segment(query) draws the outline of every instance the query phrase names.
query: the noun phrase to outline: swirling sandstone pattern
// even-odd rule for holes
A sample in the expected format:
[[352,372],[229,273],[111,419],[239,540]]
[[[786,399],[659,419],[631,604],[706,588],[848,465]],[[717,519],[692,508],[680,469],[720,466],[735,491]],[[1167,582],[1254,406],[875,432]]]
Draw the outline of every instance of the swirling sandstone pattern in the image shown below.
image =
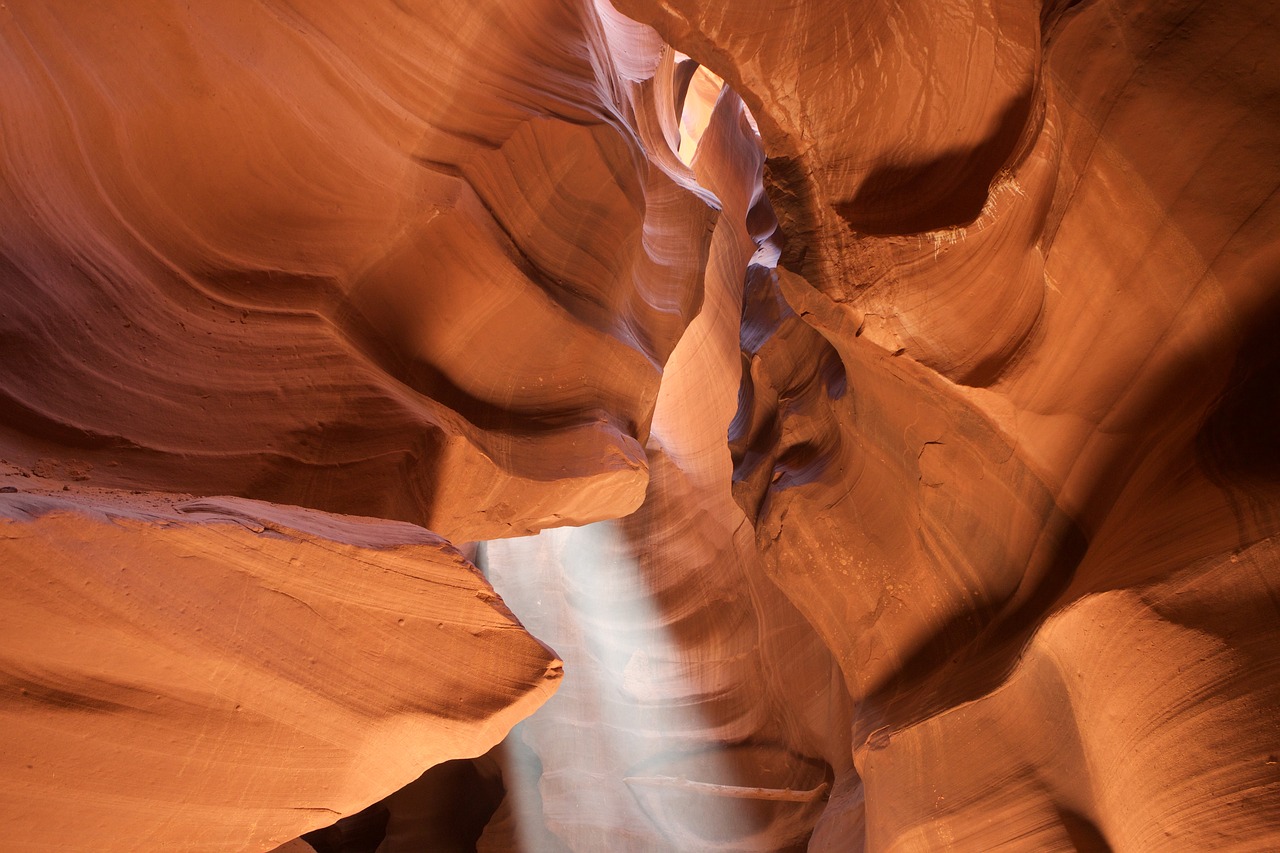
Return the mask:
[[79,460],[89,480],[104,485],[230,494],[422,523],[460,542],[621,515],[638,505],[645,483],[642,449],[662,365],[699,305],[710,207],[648,158],[635,125],[638,71],[613,54],[607,25],[591,10],[548,1],[511,10],[503,3],[363,6],[358,13],[325,3],[233,3],[218,11],[159,1],[139,4],[23,4],[5,11],[3,214],[3,412],[22,453]]
[[[1280,847],[1280,383],[1280,60],[1275,3],[1117,0],[613,0],[186,4],[153,0],[129,4],[11,3],[0,10],[0,451],[6,524],[4,821],[21,849],[264,849],[342,816],[356,816],[281,850],[797,850],[1268,850]],[[441,535],[474,557],[540,646]]]
[[783,231],[782,269],[749,279],[743,341],[751,365],[735,435],[739,500],[752,515],[773,576],[837,654],[854,703],[855,758],[864,787],[869,849],[1268,849],[1280,840],[1280,778],[1275,759],[1278,669],[1275,452],[1254,438],[1273,429],[1277,400],[1272,339],[1280,264],[1276,98],[1280,68],[1264,45],[1280,24],[1271,5],[994,3],[651,5],[638,1],[618,4],[721,73],[754,109],[764,138],[770,193]]

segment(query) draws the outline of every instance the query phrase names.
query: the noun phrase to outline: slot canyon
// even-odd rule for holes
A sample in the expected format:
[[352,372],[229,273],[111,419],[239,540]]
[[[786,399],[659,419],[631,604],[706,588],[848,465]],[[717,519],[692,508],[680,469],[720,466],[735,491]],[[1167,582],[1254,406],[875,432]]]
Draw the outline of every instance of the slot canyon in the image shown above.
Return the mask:
[[1280,5],[1271,0],[422,0],[3,0],[0,20],[0,850],[244,853],[589,853],[821,851],[1276,851],[1280,842]]

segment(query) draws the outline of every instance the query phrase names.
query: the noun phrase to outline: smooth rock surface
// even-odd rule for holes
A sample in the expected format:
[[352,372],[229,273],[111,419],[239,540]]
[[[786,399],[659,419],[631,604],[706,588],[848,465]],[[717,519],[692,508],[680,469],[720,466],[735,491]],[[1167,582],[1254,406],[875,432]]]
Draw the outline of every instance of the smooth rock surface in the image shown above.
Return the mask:
[[322,3],[236,2],[210,8],[158,0],[130,5],[16,4],[0,13],[0,120],[7,154],[0,162],[0,347],[0,444],[10,461],[74,460],[80,476],[102,486],[226,494],[420,523],[460,542],[624,515],[640,503],[646,483],[642,450],[662,365],[700,304],[712,208],[673,177],[642,142],[643,124],[656,125],[651,91],[642,88],[662,45],[651,32],[624,20],[603,20],[589,3],[379,3],[349,10]]
[[[1278,661],[1277,566],[1270,552],[1280,505],[1271,450],[1255,440],[1275,426],[1274,309],[1280,270],[1278,63],[1264,44],[1278,26],[1272,5],[943,3],[660,4],[623,0],[619,8],[653,25],[677,48],[711,65],[750,105],[764,137],[767,188],[780,222],[781,268],[748,277],[742,348],[749,362],[735,434],[736,496],[753,519],[772,577],[806,615],[839,660],[855,705],[854,740],[871,849],[1265,849],[1277,843],[1280,779],[1266,735],[1245,735],[1234,749],[1218,747],[1255,724],[1274,733],[1280,710],[1269,684]],[[1255,553],[1256,585],[1230,569]],[[1215,621],[1229,612],[1255,612],[1235,629]],[[1178,615],[1154,603],[1178,595]]]
[[554,692],[562,671],[559,660],[520,626],[476,570],[442,539],[409,524],[338,516],[229,498],[174,502],[161,496],[52,497],[17,493],[0,495],[0,567],[3,573],[0,729],[4,734],[0,821],[10,850],[49,851],[108,849],[196,851],[265,849],[366,806],[443,760],[483,753]]

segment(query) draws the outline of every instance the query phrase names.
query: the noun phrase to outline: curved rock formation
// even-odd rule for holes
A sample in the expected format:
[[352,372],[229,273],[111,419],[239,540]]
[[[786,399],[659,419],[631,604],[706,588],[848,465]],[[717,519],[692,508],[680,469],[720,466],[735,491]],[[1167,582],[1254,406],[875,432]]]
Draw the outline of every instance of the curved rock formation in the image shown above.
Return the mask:
[[[788,4],[786,9],[619,3],[736,86],[756,114],[769,156],[769,186],[785,242],[779,271],[750,278],[743,339],[751,364],[735,438],[739,499],[754,518],[773,576],[837,654],[855,704],[854,735],[871,849],[1264,849],[1276,842],[1280,778],[1263,731],[1280,717],[1273,688],[1276,648],[1275,479],[1246,473],[1245,454],[1267,471],[1274,453],[1251,440],[1275,417],[1276,383],[1262,378],[1279,274],[1276,140],[1279,69],[1262,46],[1278,22],[1269,6],[1209,9],[1197,4]],[[999,760],[965,767],[966,745],[983,739]],[[1226,613],[1253,613],[1244,628]]]
[[[644,490],[643,443],[662,364],[699,306],[710,210],[702,198],[672,179],[642,144],[644,54],[661,46],[649,31],[647,44],[584,8],[543,1],[512,11],[504,3],[381,5],[352,12],[325,5],[244,1],[217,12],[166,2],[88,10],[73,2],[7,9],[0,70],[5,106],[0,241],[5,273],[0,391],[11,459],[75,459],[87,480],[104,485],[227,494],[418,522],[461,542],[622,515],[638,505]],[[622,39],[632,55],[616,54],[609,39]]]
[[551,694],[562,670],[555,656],[523,630],[472,566],[438,537],[408,524],[345,517],[230,498],[175,502],[163,496],[54,497],[16,493],[0,495],[0,561],[4,574],[0,724],[5,740],[2,786],[6,843],[13,850],[265,850],[393,791],[444,759],[483,753]]
[[[1016,0],[375,2],[348,9],[309,0],[245,0],[210,8],[151,0],[133,5],[9,4],[0,15],[0,434],[6,513],[5,755],[32,757],[1,772],[7,833],[27,849],[263,849],[314,829],[292,851],[511,850],[1265,850],[1280,847],[1280,476],[1277,323],[1280,318],[1280,14],[1267,2]],[[564,688],[538,711],[559,670],[446,540],[473,557],[522,621],[565,660]],[[423,626],[390,629],[384,606]]]

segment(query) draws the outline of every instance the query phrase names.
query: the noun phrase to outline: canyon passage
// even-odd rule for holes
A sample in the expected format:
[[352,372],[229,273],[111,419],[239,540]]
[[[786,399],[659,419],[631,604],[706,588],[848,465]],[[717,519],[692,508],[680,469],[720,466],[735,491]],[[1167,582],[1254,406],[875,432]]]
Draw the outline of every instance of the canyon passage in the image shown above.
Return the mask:
[[375,0],[354,4],[304,0],[12,0],[0,5],[0,829],[4,850],[334,853],[678,851],[1263,851],[1280,849],[1280,10],[1271,0],[1218,4],[1177,0]]

